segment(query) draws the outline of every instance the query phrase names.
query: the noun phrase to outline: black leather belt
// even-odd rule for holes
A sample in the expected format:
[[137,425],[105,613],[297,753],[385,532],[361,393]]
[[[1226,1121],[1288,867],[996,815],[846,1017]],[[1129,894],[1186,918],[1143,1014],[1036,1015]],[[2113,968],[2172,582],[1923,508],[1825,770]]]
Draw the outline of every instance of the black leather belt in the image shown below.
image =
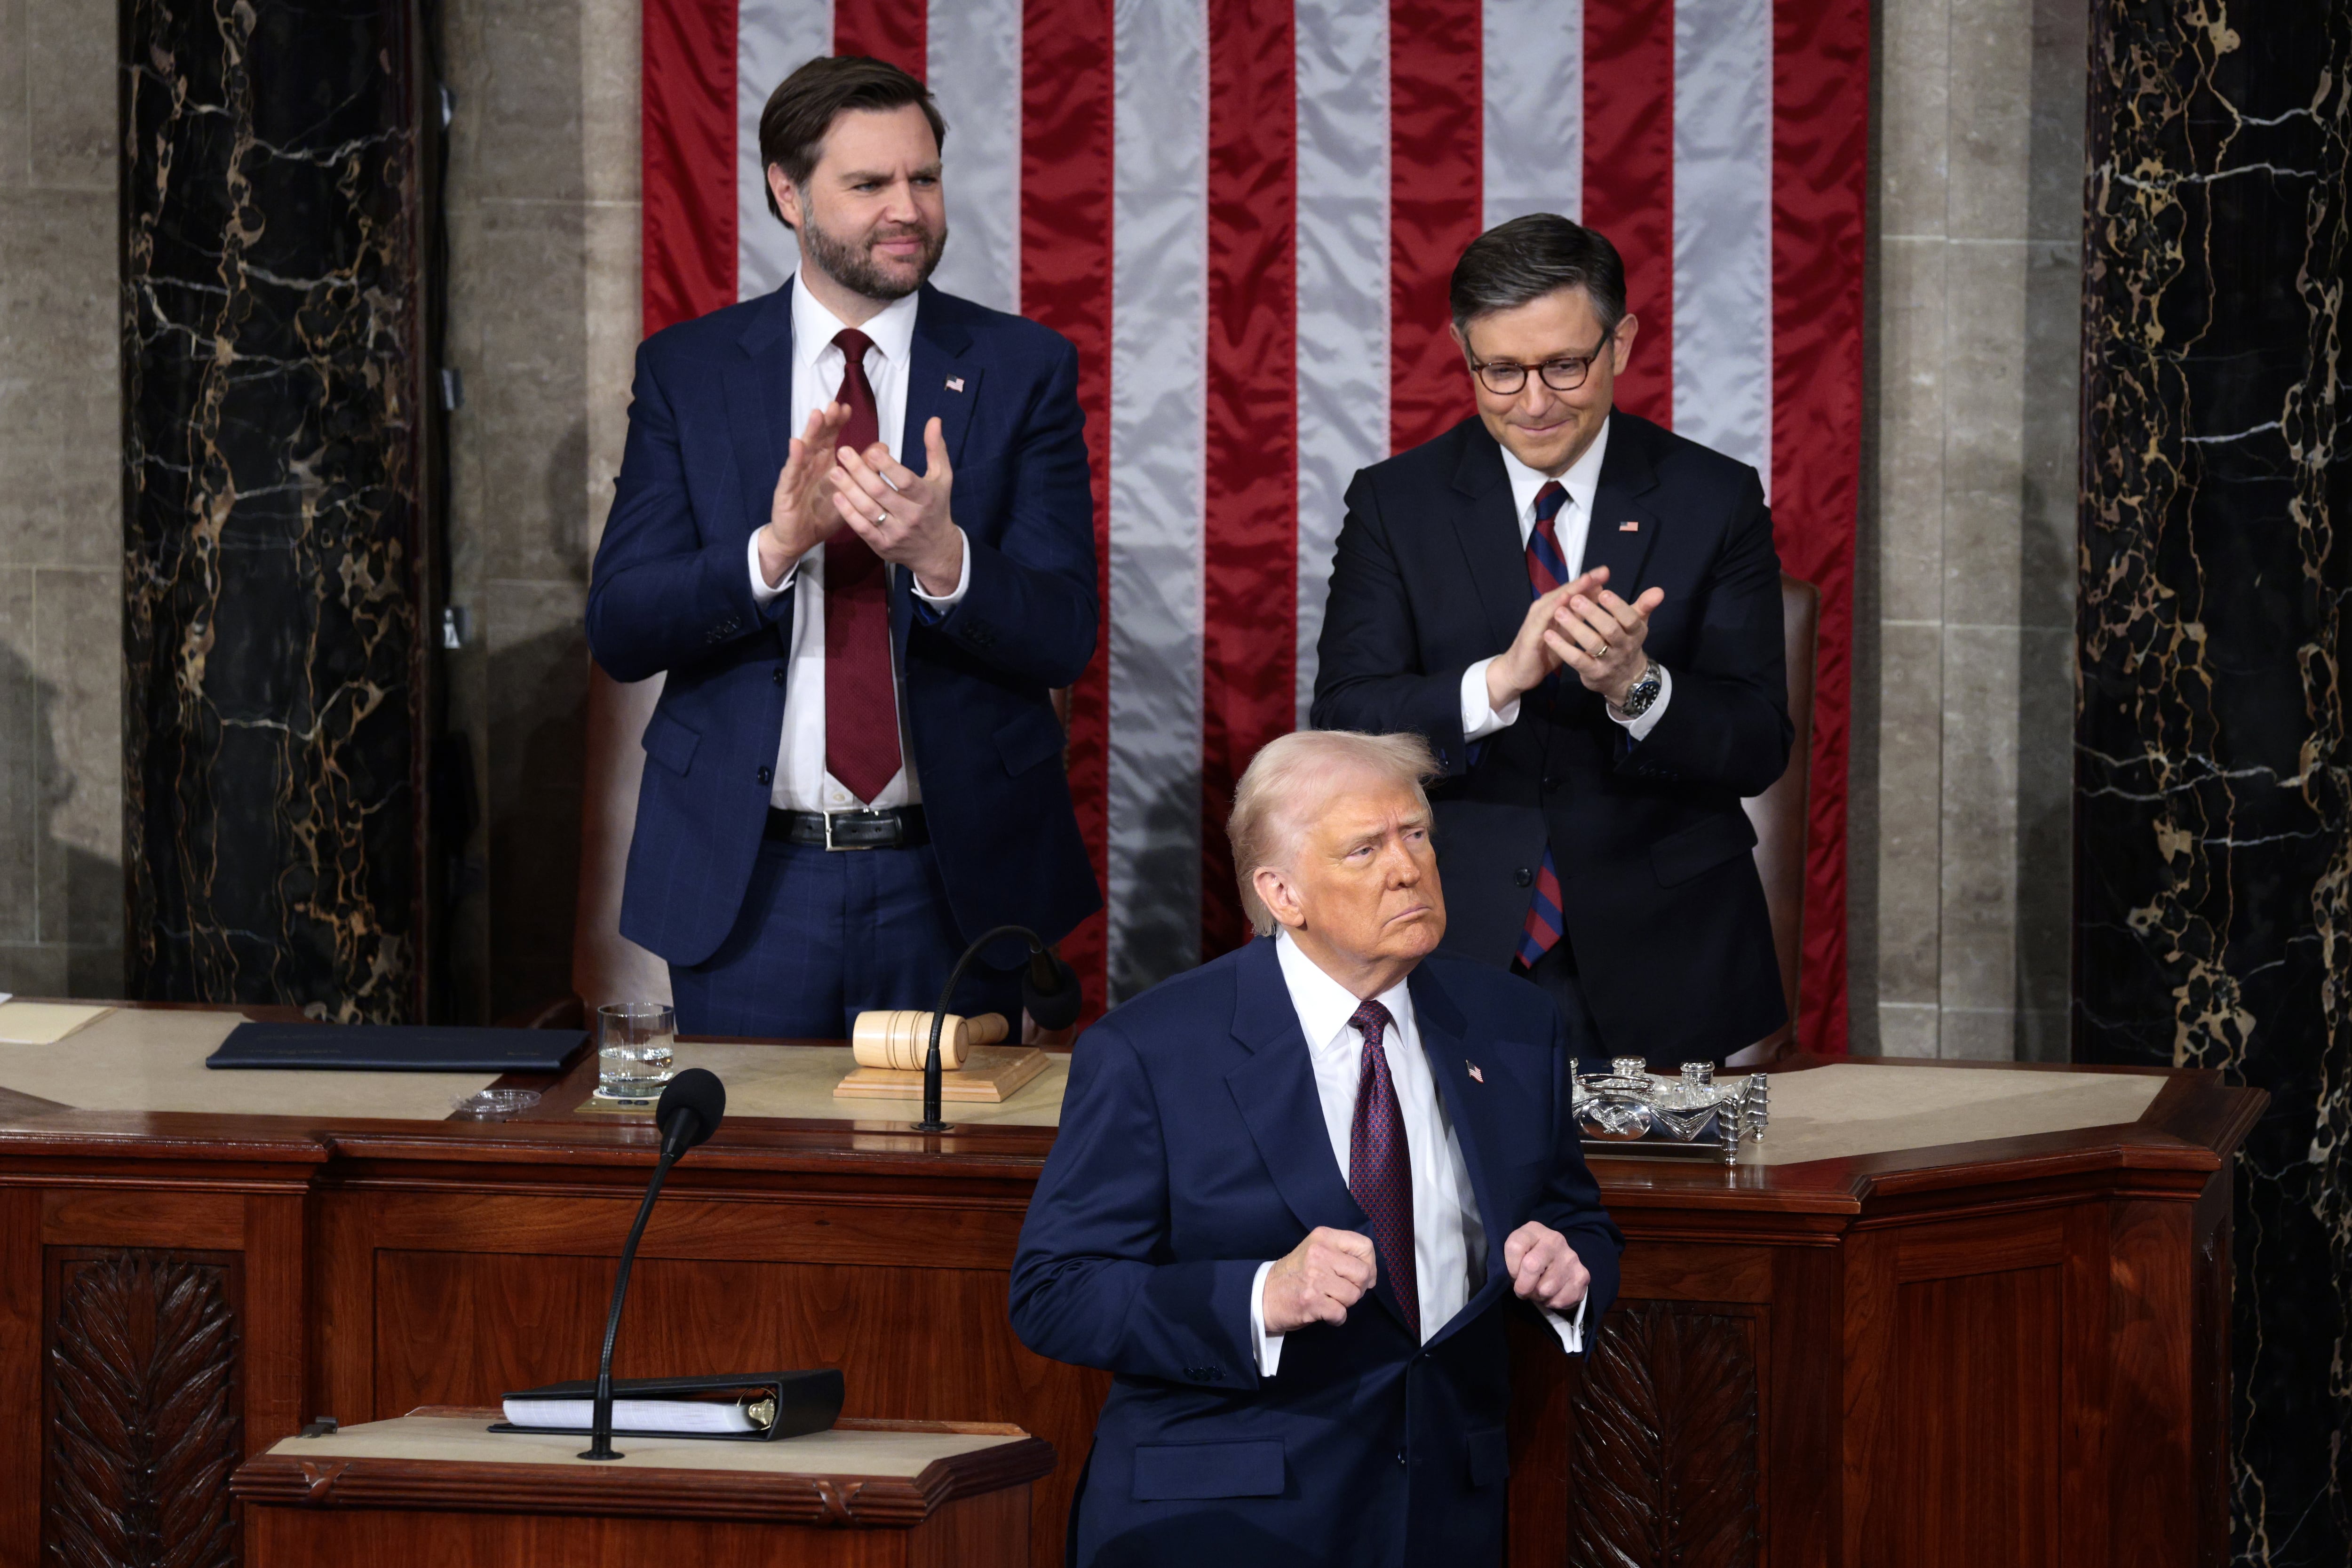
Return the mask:
[[922,807],[919,805],[893,809],[814,813],[769,809],[765,834],[767,839],[839,851],[916,847],[929,841]]

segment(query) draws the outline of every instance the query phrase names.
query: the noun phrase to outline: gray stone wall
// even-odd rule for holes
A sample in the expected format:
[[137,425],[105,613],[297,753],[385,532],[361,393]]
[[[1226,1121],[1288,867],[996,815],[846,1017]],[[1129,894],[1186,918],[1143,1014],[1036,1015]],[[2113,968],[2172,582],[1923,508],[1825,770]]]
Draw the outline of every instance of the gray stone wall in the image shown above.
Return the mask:
[[119,994],[122,988],[121,604],[122,519],[120,475],[115,6],[0,0],[0,990],[29,994]]
[[583,623],[589,563],[618,474],[639,312],[638,7],[635,0],[447,0],[444,23],[445,69],[455,100],[446,197],[451,260],[446,359],[462,373],[466,404],[450,420],[452,599],[471,615],[471,638],[450,666],[451,722],[469,735],[479,784],[480,826],[466,853],[465,888],[452,928],[452,998],[461,1016],[498,1018],[569,992],[588,659]]
[[1850,923],[1853,1049],[1913,1057],[2064,1059],[2067,1047],[2074,505],[2086,16],[2078,0],[1883,0],[1875,22],[1873,331],[1861,536],[1858,542]]

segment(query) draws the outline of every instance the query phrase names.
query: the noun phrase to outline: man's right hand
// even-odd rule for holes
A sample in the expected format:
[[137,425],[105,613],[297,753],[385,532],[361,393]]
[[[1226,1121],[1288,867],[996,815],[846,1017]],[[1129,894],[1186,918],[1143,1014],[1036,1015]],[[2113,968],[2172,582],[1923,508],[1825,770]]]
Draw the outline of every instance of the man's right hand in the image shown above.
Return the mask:
[[1377,1265],[1372,1240],[1360,1233],[1318,1226],[1294,1251],[1274,1264],[1265,1275],[1261,1311],[1267,1334],[1280,1336],[1317,1322],[1345,1323],[1349,1310],[1375,1287]]
[[1510,647],[1487,665],[1486,681],[1490,710],[1498,712],[1533,689],[1562,662],[1545,642],[1544,636],[1572,595],[1596,594],[1608,576],[1607,567],[1597,567],[1533,600]]
[[759,536],[760,570],[770,589],[778,586],[798,561],[842,524],[830,501],[826,474],[838,464],[839,437],[850,414],[845,405],[836,403],[812,411],[802,437],[793,439],[773,495],[771,518]]

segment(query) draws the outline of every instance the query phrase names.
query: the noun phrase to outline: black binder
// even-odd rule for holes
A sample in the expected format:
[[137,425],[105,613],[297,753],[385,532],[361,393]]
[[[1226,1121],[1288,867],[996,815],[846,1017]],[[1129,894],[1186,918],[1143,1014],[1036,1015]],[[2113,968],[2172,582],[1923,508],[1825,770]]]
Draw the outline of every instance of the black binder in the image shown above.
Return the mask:
[[267,1068],[554,1074],[563,1071],[588,1044],[584,1030],[369,1025],[284,1024],[247,1022],[238,1025],[205,1063],[215,1069]]
[[[614,1379],[614,1400],[731,1394],[747,1399],[773,1398],[774,1416],[765,1429],[737,1433],[658,1432],[614,1426],[614,1436],[737,1440],[764,1440],[802,1436],[832,1428],[846,1397],[843,1374],[837,1368],[742,1374],[649,1379]],[[593,1401],[594,1379],[568,1381],[508,1394],[505,1398],[570,1399]],[[522,1426],[500,1420],[488,1428],[493,1432],[580,1435],[589,1427]]]

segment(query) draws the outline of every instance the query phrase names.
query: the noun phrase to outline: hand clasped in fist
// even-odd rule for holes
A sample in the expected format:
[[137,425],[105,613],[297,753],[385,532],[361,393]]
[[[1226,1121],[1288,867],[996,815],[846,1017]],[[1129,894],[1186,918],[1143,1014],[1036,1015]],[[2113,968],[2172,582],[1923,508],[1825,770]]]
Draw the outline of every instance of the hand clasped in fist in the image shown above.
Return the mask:
[[1504,1260],[1517,1295],[1546,1310],[1565,1313],[1583,1300],[1590,1285],[1590,1272],[1560,1234],[1539,1223],[1530,1220],[1513,1232],[1505,1243]]
[[1274,1264],[1265,1276],[1262,1305],[1265,1330],[1278,1336],[1318,1322],[1345,1323],[1349,1309],[1374,1288],[1378,1272],[1372,1240],[1360,1233],[1318,1226],[1292,1252]]

